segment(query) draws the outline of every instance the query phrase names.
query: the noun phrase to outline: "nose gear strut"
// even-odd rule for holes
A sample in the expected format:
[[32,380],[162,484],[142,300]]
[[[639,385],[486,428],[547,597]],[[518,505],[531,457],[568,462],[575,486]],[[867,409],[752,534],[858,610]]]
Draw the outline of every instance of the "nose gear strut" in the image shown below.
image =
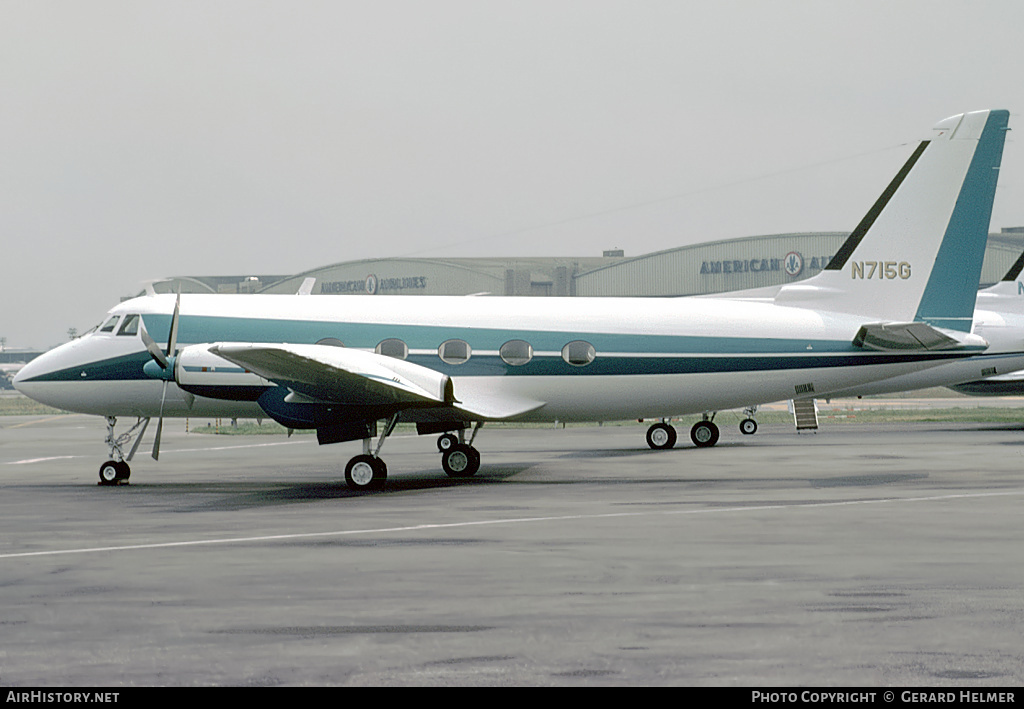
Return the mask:
[[[150,421],[150,417],[139,418],[134,426],[126,432],[115,436],[116,417],[106,416],[107,432],[105,442],[109,447],[111,459],[104,463],[99,470],[99,484],[108,485],[127,484],[130,474],[130,468],[128,464],[132,459],[139,446]],[[127,456],[124,453],[122,446],[126,444],[132,439],[134,432],[141,427]]]

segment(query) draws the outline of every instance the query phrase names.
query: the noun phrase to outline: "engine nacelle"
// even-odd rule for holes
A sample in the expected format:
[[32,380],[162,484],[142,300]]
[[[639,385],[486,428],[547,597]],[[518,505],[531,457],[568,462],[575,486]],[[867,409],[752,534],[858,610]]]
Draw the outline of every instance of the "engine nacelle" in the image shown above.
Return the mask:
[[254,401],[268,388],[276,386],[262,377],[222,358],[208,351],[212,343],[205,343],[188,346],[180,350],[174,360],[174,378],[180,388],[195,395],[218,399]]

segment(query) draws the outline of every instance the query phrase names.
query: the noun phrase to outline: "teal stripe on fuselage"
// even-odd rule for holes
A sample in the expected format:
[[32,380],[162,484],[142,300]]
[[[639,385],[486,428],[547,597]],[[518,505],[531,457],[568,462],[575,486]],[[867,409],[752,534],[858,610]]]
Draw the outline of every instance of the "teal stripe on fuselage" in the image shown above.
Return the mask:
[[[376,323],[357,323],[182,315],[179,321],[178,343],[237,342],[311,344],[326,338],[336,338],[350,348],[372,349],[383,340],[393,338],[403,340],[411,350],[436,350],[446,339],[466,340],[474,350],[497,350],[509,340],[527,340],[537,352],[559,352],[570,341],[585,340],[594,346],[599,354],[619,353],[640,355],[667,354],[696,355],[719,354],[791,354],[811,351],[821,353],[847,353],[860,351],[849,341],[772,338],[719,337],[645,334],[616,334],[592,332],[527,330]],[[170,315],[148,314],[144,316],[147,330],[159,341],[155,333],[168,332],[170,323]]]
[[[702,355],[662,356],[637,355],[627,356],[599,356],[590,364],[582,367],[569,365],[556,355],[538,356],[523,366],[510,366],[495,355],[473,355],[468,362],[458,365],[445,364],[435,355],[411,355],[407,361],[453,376],[610,376],[745,372],[839,368],[843,367],[880,365],[901,362],[950,360],[950,353],[891,354],[860,351],[846,353],[802,354],[761,354],[716,356]],[[30,381],[80,381],[84,382],[148,380],[142,368],[151,359],[148,353],[142,352],[56,371],[34,377]],[[965,358],[973,353],[965,351],[952,356]]]
[[[774,371],[875,365],[900,362],[940,360],[968,356],[973,352],[898,354],[867,352],[847,341],[768,338],[729,338],[671,335],[587,333],[383,324],[349,323],[182,315],[179,321],[179,345],[208,342],[312,343],[327,337],[337,338],[350,347],[373,349],[382,339],[401,338],[413,352],[407,361],[453,376],[606,376]],[[151,358],[145,350],[37,376],[32,381],[124,381],[149,379],[142,368]],[[531,361],[521,366],[508,365],[494,354],[505,342],[515,339],[527,340],[537,353]],[[442,363],[435,351],[443,341],[454,338],[467,340],[473,352],[470,361],[456,365]],[[559,354],[564,345],[575,340],[586,340],[596,347],[596,360],[585,366],[568,365]],[[144,316],[149,333],[167,332],[170,315],[148,314]]]
[[67,382],[74,381],[88,382],[101,381],[126,381],[151,379],[143,371],[144,365],[153,360],[147,351],[142,351],[131,354],[88,363],[39,375],[27,380],[32,382],[57,381]]

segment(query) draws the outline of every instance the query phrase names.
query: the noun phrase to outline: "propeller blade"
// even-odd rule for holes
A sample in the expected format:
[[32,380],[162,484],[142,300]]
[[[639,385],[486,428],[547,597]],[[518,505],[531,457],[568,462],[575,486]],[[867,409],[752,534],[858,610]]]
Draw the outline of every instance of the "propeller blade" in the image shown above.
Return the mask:
[[167,386],[169,382],[165,380],[163,385],[163,389],[161,401],[160,414],[156,431],[155,436],[152,456],[154,460],[159,460],[159,451],[162,433],[163,417],[164,404],[167,390]]
[[[168,344],[166,354],[160,351],[159,347],[146,332],[143,324],[143,340],[148,350],[165,371],[169,365],[169,358],[174,357],[176,348],[180,309],[180,300],[181,292],[179,287],[170,326]],[[164,404],[165,406],[167,388],[170,380],[164,379],[162,391],[160,410],[152,454],[153,460],[159,460],[159,452],[162,435]]]
[[142,428],[136,438],[136,440],[129,454],[125,460],[129,462],[132,460],[138,448],[141,443],[146,430],[150,421],[150,417],[145,417]]
[[158,422],[157,429],[156,431],[152,456],[154,460],[159,460],[159,449],[162,433],[162,427],[163,421],[162,416]]
[[151,356],[162,369],[167,369],[169,363],[167,357],[150,335],[146,329],[144,322],[140,317],[140,328],[141,338]]
[[171,322],[168,345],[166,353],[168,357],[174,356],[176,347],[180,309],[180,297],[181,293],[179,288]]

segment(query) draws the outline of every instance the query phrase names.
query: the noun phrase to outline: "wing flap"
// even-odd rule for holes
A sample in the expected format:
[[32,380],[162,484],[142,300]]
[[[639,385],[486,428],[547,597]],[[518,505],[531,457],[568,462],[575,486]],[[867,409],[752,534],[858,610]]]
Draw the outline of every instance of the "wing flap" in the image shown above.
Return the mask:
[[544,406],[546,402],[520,398],[512,398],[505,396],[491,396],[480,394],[466,396],[467,400],[454,405],[455,409],[468,415],[469,419],[500,420],[513,418],[536,410]]

